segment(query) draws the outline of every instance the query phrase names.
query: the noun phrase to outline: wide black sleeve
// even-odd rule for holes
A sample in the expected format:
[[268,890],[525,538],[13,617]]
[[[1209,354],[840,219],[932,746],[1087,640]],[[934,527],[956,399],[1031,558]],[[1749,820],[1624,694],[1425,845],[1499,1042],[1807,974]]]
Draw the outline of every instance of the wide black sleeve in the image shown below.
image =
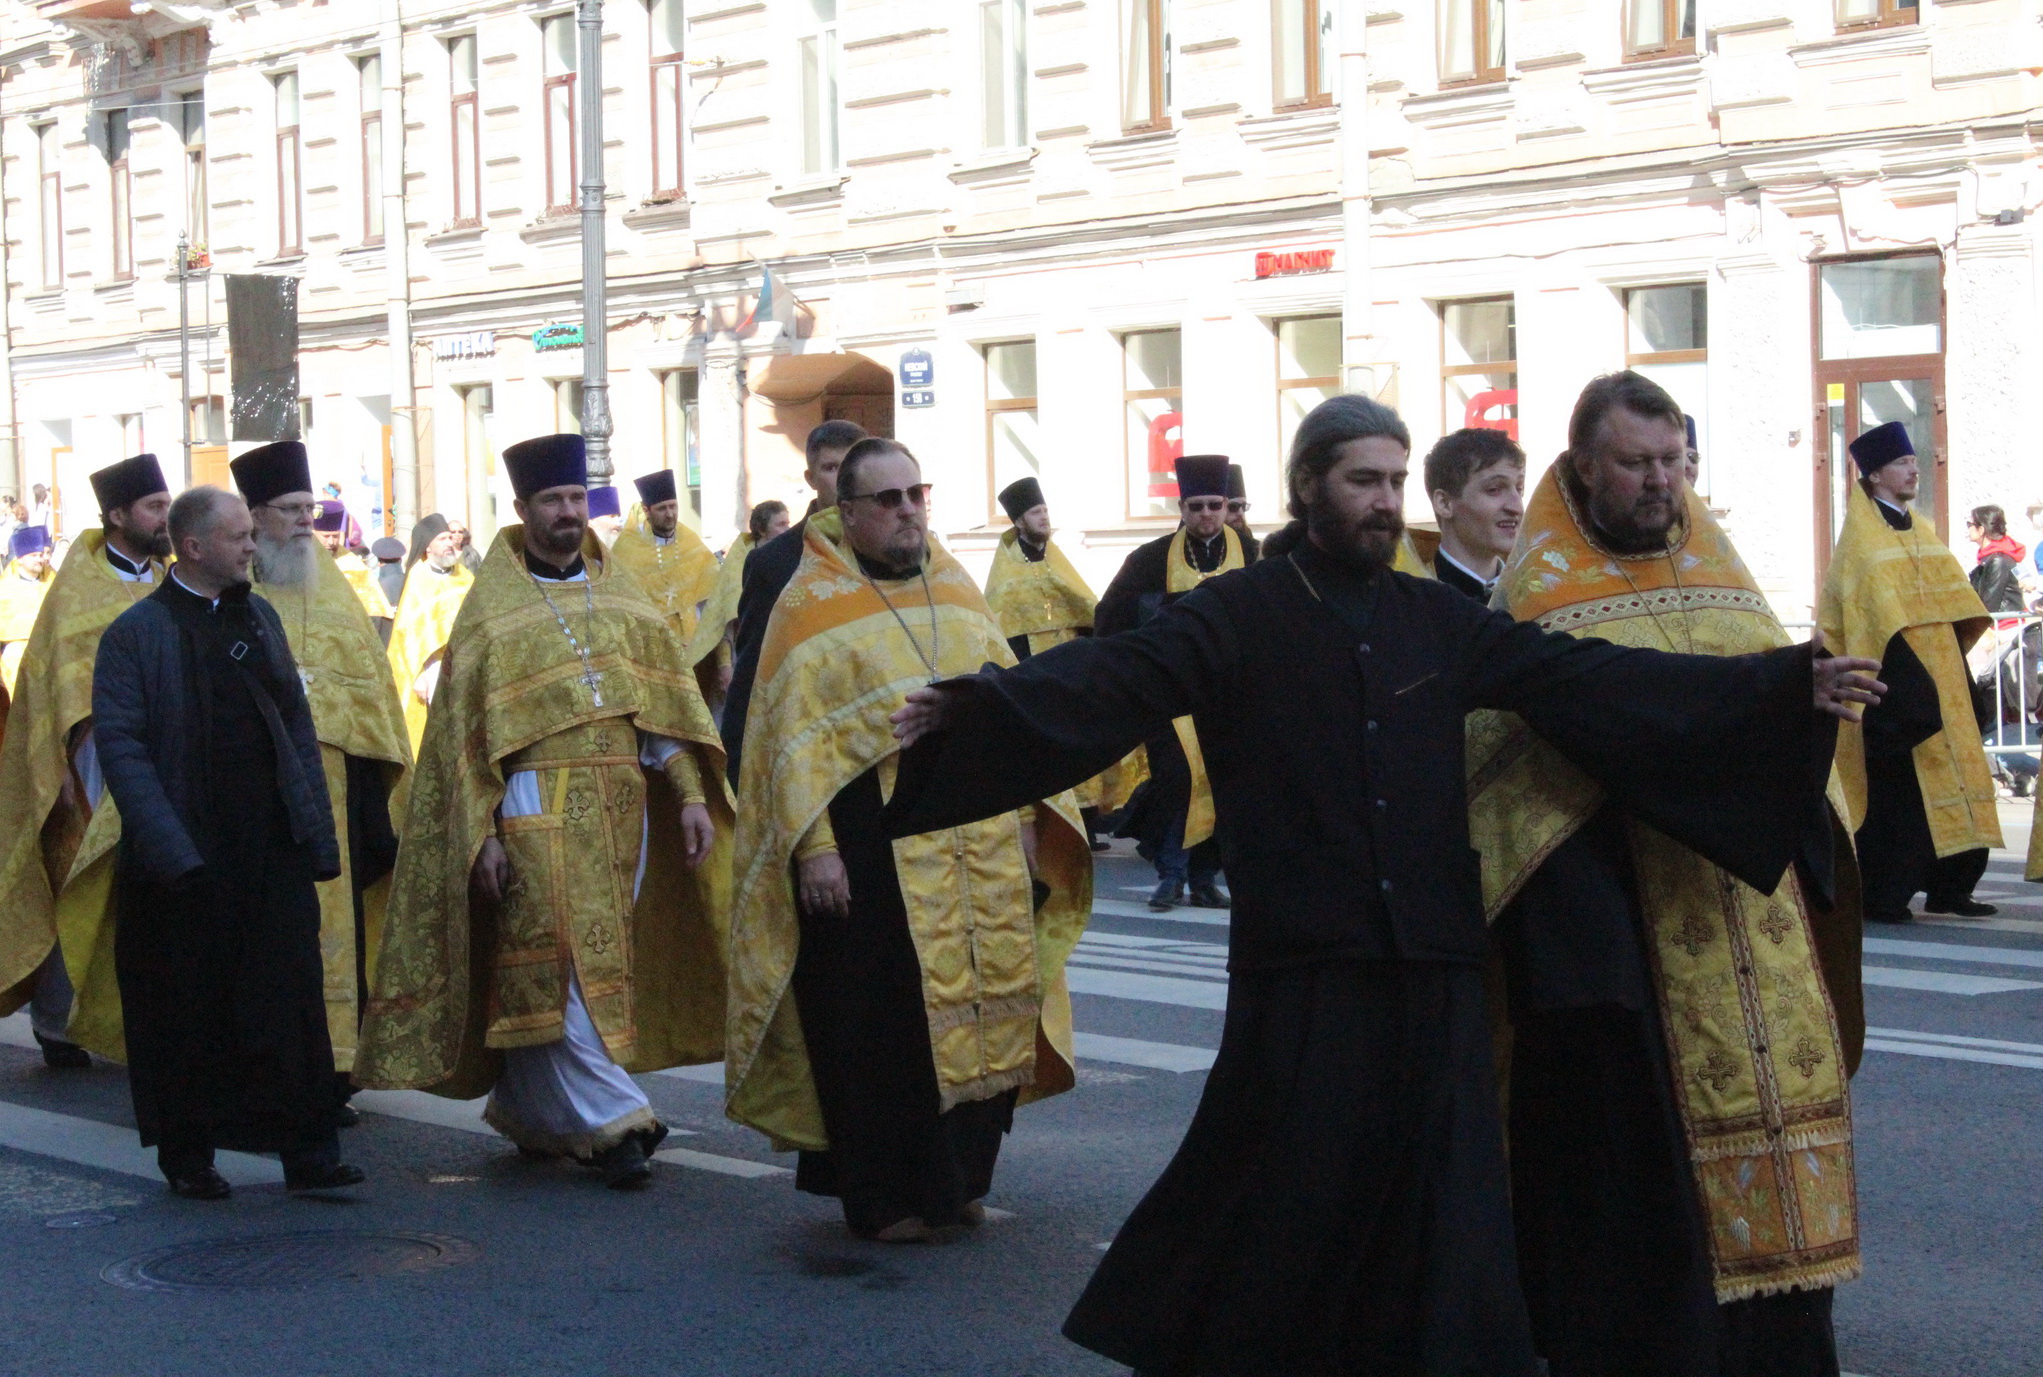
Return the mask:
[[1773,892],[1790,863],[1810,856],[1815,835],[1828,832],[1823,797],[1835,744],[1836,719],[1813,707],[1812,652],[1807,644],[1739,656],[1692,655],[1621,647],[1553,632],[1471,605],[1481,620],[1468,644],[1471,705],[1511,710],[1603,787],[1613,803],[1765,893]]
[[890,836],[909,836],[1000,814],[1056,794],[1100,773],[1181,716],[1200,711],[1222,695],[1239,653],[1235,624],[1220,598],[1198,589],[1131,633],[1066,641],[1010,669],[987,668],[943,685],[957,697],[951,725],[904,751],[895,791],[884,819]]
[[1162,559],[1168,556],[1168,542],[1159,549],[1154,543],[1140,547],[1130,553],[1097,605],[1094,617],[1094,631],[1097,636],[1111,636],[1135,629],[1142,621],[1142,600],[1145,594],[1161,592],[1165,585]]
[[741,755],[751,690],[756,676],[758,659],[774,606],[799,565],[805,521],[762,545],[749,556],[741,572],[741,590],[733,639],[734,652],[732,677],[723,706],[720,729],[726,753],[728,777],[734,789],[740,776]]
[[1886,643],[1879,676],[1888,689],[1880,704],[1865,710],[1863,727],[1866,753],[1870,759],[1890,759],[1911,753],[1914,747],[1942,730],[1941,706],[1935,681],[1901,631]]

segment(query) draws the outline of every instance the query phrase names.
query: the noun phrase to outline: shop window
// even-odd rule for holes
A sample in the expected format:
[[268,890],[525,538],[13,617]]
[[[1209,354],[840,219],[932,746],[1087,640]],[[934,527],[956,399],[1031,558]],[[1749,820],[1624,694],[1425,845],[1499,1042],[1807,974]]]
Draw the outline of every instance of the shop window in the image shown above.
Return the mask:
[[1038,416],[1037,347],[1033,340],[988,344],[983,349],[986,377],[985,445],[989,520],[998,521],[997,493],[1020,478],[1041,475],[1041,454]]
[[675,369],[661,374],[663,414],[663,467],[676,474],[678,486],[686,490],[690,524],[699,525],[702,483],[698,444],[699,408],[699,375],[695,369]]
[[1441,57],[1440,68],[1442,83],[1473,84],[1505,80],[1505,43],[1504,0],[1439,0]]
[[1516,441],[1518,434],[1518,398],[1515,357],[1515,304],[1507,298],[1444,303],[1441,309],[1444,347],[1442,372],[1443,426],[1447,431],[1467,427],[1499,429]]
[[1027,145],[1027,89],[1026,0],[979,0],[981,52],[982,147],[989,149],[1018,148]]
[[1841,30],[1870,29],[1912,25],[1919,22],[1920,12],[1918,0],[1837,0],[1837,27]]
[[1133,332],[1123,336],[1126,465],[1129,476],[1129,515],[1136,518],[1176,517],[1178,496],[1174,462],[1183,455],[1182,370],[1182,332],[1176,328]]
[[481,223],[480,198],[481,159],[480,154],[479,82],[476,35],[459,35],[448,40],[451,103],[450,120],[452,143],[452,216],[450,228],[478,227]]
[[798,39],[803,173],[815,176],[838,170],[840,160],[839,139],[840,104],[837,71],[838,53],[837,0],[805,0],[809,30]]
[[1629,59],[1650,59],[1695,53],[1696,0],[1628,0],[1626,35],[1626,54]]
[[546,213],[551,216],[571,215],[576,207],[578,172],[577,124],[575,104],[578,39],[575,14],[564,14],[542,19],[543,89],[545,144]]
[[1335,0],[1273,0],[1274,105],[1279,109],[1330,104],[1330,88],[1333,65],[1332,43]]
[[1289,455],[1291,443],[1300,422],[1318,404],[1341,391],[1339,377],[1343,344],[1341,316],[1327,315],[1273,321],[1277,352],[1277,379],[1279,431],[1277,452],[1281,460]]
[[652,122],[651,139],[653,200],[678,200],[683,194],[683,141],[685,122],[686,81],[683,0],[649,0]]
[[1126,133],[1157,131],[1169,127],[1171,71],[1170,0],[1122,0],[1125,21],[1123,50],[1122,123]]
[[583,381],[579,379],[557,380],[553,385],[555,400],[555,434],[581,434],[583,411]]
[[[1660,384],[1698,424],[1698,450],[1707,466],[1710,454],[1707,438],[1708,358],[1707,350],[1706,287],[1700,283],[1635,288],[1625,293],[1627,325],[1627,366]],[[1709,492],[1706,466],[1698,481],[1698,490]]]

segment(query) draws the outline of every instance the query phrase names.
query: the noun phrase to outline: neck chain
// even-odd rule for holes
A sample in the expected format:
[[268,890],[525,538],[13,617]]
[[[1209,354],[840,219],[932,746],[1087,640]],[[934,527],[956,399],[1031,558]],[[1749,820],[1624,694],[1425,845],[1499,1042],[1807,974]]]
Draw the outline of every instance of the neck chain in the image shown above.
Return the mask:
[[865,575],[866,580],[894,616],[929,675],[928,683],[932,685],[938,683],[939,675],[937,666],[940,660],[939,624],[925,566],[919,573],[929,614],[931,635],[931,652],[926,655],[899,609],[891,602],[886,593],[870,575]]
[[[602,676],[593,669],[591,647],[574,633],[569,623],[551,597],[542,579],[528,567],[528,574],[549,610],[555,617],[560,629],[581,662],[582,672],[578,679],[590,690],[594,707],[605,706],[601,690]],[[585,595],[586,612],[585,633],[593,641],[593,593],[590,579],[585,572],[582,582]]]
[[[1671,651],[1679,652],[1682,648],[1677,645],[1655,609],[1639,588],[1626,567],[1624,560],[1613,552],[1612,560],[1668,644]],[[1677,606],[1682,618],[1682,625],[1687,643],[1687,653],[1696,654],[1692,627],[1686,620],[1685,590],[1680,579],[1678,564],[1674,557],[1674,550],[1670,548],[1665,553],[1677,592]]]

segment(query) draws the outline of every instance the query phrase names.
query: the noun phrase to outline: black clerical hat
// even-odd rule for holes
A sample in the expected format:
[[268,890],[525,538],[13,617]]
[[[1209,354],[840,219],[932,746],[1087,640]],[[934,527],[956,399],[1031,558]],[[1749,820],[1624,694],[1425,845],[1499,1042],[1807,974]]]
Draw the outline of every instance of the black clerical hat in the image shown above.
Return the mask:
[[1698,429],[1696,420],[1693,415],[1684,413],[1683,419],[1685,428],[1687,448],[1692,451],[1698,450]]
[[571,434],[557,434],[518,442],[504,450],[501,457],[517,498],[524,500],[546,489],[563,486],[587,486],[586,450],[583,437]]
[[1226,455],[1188,455],[1177,459],[1175,468],[1180,500],[1204,497],[1227,497],[1229,487],[1228,474],[1229,462]]
[[648,508],[665,502],[677,500],[677,482],[673,470],[663,469],[636,478],[634,482],[641,503]]
[[589,518],[612,517],[621,515],[621,504],[619,492],[614,486],[605,485],[587,488],[587,510]]
[[92,473],[89,478],[102,514],[125,507],[141,499],[169,491],[158,460],[154,453],[143,453]]
[[1229,463],[1227,471],[1227,488],[1226,495],[1230,501],[1247,501],[1247,495],[1244,471],[1239,464]]
[[1018,523],[1024,515],[1035,507],[1046,504],[1046,499],[1038,479],[1033,476],[1026,476],[1010,484],[998,494],[998,502],[1011,520]]
[[235,483],[250,506],[258,506],[290,493],[311,493],[313,489],[306,446],[299,441],[287,440],[266,445],[250,451],[231,461],[230,467]]
[[1866,432],[1850,443],[1849,449],[1862,474],[1868,475],[1901,458],[1916,454],[1905,426],[1901,421],[1890,421]]

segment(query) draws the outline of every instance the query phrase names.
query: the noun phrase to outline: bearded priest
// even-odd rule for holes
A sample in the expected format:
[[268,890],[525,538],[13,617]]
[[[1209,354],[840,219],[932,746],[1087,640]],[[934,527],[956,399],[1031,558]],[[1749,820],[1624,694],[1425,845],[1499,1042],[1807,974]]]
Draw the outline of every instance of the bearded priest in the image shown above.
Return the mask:
[[672,470],[661,470],[634,480],[640,499],[643,527],[628,523],[611,546],[616,565],[639,582],[685,647],[693,637],[701,605],[708,599],[717,582],[719,564],[698,535],[681,521],[677,481]]
[[619,574],[587,524],[587,466],[581,437],[561,435],[522,442],[503,451],[521,524],[501,528],[456,622],[415,774],[355,1077],[366,1087],[419,1088],[462,1099],[493,1091],[485,1118],[529,1155],[574,1157],[620,1190],[647,1182],[650,1153],[667,1134],[631,1075],[722,1058],[730,814],[719,741],[666,620],[636,582]]
[[771,611],[750,704],[737,854],[743,858],[733,912],[728,1113],[800,1152],[797,1189],[838,1198],[852,1232],[891,1243],[927,1239],[935,1228],[981,1223],[998,1153],[1017,1101],[1045,1098],[1073,1086],[1071,1006],[1062,970],[1090,912],[1091,860],[1072,798],[1057,791],[988,820],[891,841],[879,826],[882,804],[895,785],[896,744],[887,718],[913,689],[1011,656],[973,580],[927,533],[927,486],[912,455],[895,441],[870,437],[851,446],[837,474],[836,506],[805,522],[801,559]]
[[340,847],[341,875],[318,885],[326,1021],[343,1099],[350,1089],[370,954],[381,931],[397,843],[389,804],[411,760],[395,684],[383,669],[382,647],[357,590],[319,535],[323,504],[315,499],[306,446],[295,440],[255,448],[229,465],[255,525],[254,589],[277,611],[308,699]]
[[31,631],[0,751],[0,992],[0,1014],[29,1003],[35,1036],[50,1067],[89,1067],[88,1047],[114,1060],[124,1057],[113,957],[111,892],[114,853],[121,834],[118,810],[106,805],[92,718],[92,680],[100,638],[116,617],[153,592],[172,552],[167,527],[171,498],[156,456],[144,453],[90,474],[103,525],[82,533],[51,585]]

